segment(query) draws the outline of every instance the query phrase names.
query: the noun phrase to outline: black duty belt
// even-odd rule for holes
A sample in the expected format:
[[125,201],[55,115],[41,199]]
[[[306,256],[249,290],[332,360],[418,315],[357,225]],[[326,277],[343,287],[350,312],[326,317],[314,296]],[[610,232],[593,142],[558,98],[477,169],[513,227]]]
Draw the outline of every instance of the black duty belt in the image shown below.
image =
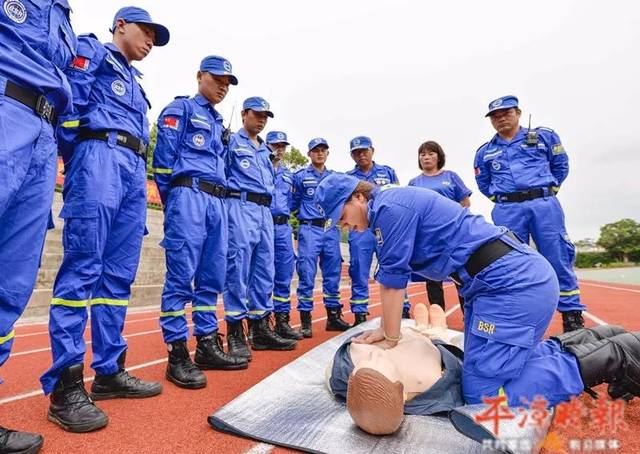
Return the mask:
[[[224,198],[226,194],[226,189],[224,186],[198,179],[197,184],[198,189],[206,193],[219,198]],[[188,176],[180,176],[171,181],[170,185],[172,188],[180,186],[183,187],[193,187],[193,178]]]
[[[271,205],[272,197],[271,195],[258,193],[249,192],[245,192],[246,196],[246,200],[250,201],[259,205],[268,207]],[[241,199],[243,193],[239,191],[235,191],[227,190],[226,197],[228,198]]]
[[556,195],[554,190],[551,186],[547,188],[534,188],[524,191],[512,192],[514,193],[497,194],[495,200],[500,203],[505,202],[522,202],[536,199],[538,198],[554,196]]
[[279,225],[287,224],[289,220],[289,216],[283,215],[281,216],[273,216],[273,220],[274,224]]
[[99,140],[108,142],[111,131],[117,133],[116,143],[131,150],[136,154],[146,160],[146,147],[143,141],[135,136],[123,131],[113,131],[107,130],[95,131],[83,129],[81,130],[79,135],[81,140]]
[[[486,243],[476,250],[469,258],[464,266],[465,269],[470,277],[473,277],[485,268],[514,249],[513,247],[498,238],[487,243]],[[455,283],[462,285],[463,281],[457,271],[449,275]],[[507,232],[507,235],[516,241],[520,242],[512,232]]]
[[57,114],[52,104],[42,95],[7,80],[5,88],[5,95],[21,103],[30,108],[39,116],[54,126],[57,120]]
[[302,220],[302,219],[298,221],[300,224],[316,226],[317,227],[324,227],[327,220],[323,219],[318,219]]

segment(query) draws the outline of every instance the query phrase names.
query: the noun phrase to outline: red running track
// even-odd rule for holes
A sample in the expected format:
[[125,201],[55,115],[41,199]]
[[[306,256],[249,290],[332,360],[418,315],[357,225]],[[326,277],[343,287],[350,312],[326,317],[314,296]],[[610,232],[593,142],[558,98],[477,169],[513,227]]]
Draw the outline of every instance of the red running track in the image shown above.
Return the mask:
[[[110,417],[109,425],[104,429],[90,434],[72,434],[63,431],[45,419],[49,400],[41,394],[38,378],[50,364],[51,356],[46,323],[18,325],[12,356],[2,369],[4,384],[0,386],[0,423],[5,426],[42,433],[45,437],[44,453],[80,452],[87,453],[126,452],[144,453],[179,452],[199,453],[282,452],[286,450],[219,433],[211,429],[206,421],[207,416],[279,368],[336,334],[324,331],[325,314],[320,295],[315,294],[314,337],[300,342],[296,350],[289,352],[256,352],[248,370],[240,371],[206,371],[208,386],[201,390],[181,390],[165,380],[166,351],[159,328],[157,310],[133,312],[128,315],[124,333],[128,340],[127,368],[141,378],[160,381],[164,387],[162,395],[151,399],[102,401],[98,404]],[[581,281],[582,298],[588,306],[587,327],[603,322],[622,325],[629,330],[640,330],[640,286]],[[634,401],[626,407],[625,421],[631,429],[618,434],[593,434],[586,425],[569,430],[552,427],[543,453],[575,453],[569,447],[569,440],[576,438],[617,438],[622,446],[621,450],[604,452],[640,452],[640,443],[632,429],[640,427],[640,404]],[[461,313],[455,306],[450,306],[448,319],[449,327],[458,330],[463,328]],[[408,289],[412,303],[427,302],[423,285],[415,284]],[[378,285],[371,285],[371,317],[380,316]],[[561,332],[561,319],[556,315],[547,334]],[[457,301],[453,286],[446,286],[446,298],[449,303]],[[89,381],[93,374],[89,366],[91,357],[89,344],[85,372]],[[343,302],[348,308],[349,290],[343,288]],[[299,324],[298,313],[292,311],[292,324]],[[592,405],[590,398],[582,397],[586,405]],[[347,310],[346,319],[351,322],[353,317]],[[84,339],[90,342],[90,329]],[[217,316],[222,320],[221,306]],[[196,347],[192,338],[189,346]]]

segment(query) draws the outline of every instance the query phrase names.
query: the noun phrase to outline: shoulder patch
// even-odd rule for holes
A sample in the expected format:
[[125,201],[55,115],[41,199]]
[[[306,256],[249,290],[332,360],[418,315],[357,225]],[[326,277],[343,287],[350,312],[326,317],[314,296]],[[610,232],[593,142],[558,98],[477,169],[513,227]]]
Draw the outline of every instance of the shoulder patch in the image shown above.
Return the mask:
[[161,128],[168,129],[172,129],[176,130],[179,128],[179,124],[180,122],[179,118],[171,116],[166,116],[162,119],[162,123],[160,126]]
[[73,60],[70,65],[71,68],[81,71],[87,71],[89,67],[91,59],[90,58],[78,55]]

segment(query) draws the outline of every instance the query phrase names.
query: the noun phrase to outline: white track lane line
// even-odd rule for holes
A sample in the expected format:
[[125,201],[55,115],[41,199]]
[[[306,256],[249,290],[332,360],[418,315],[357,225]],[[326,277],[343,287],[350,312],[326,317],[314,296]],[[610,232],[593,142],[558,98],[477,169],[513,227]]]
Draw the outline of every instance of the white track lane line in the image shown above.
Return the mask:
[[275,447],[275,446],[265,443],[259,443],[254,446],[245,452],[244,454],[266,454],[272,451]]

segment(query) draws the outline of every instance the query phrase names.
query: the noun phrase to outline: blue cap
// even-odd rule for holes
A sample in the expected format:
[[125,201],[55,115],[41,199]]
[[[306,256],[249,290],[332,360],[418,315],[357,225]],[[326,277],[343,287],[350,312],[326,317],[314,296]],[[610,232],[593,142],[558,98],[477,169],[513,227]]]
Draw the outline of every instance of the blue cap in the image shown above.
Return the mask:
[[327,142],[324,138],[319,137],[311,140],[308,144],[308,151],[310,151],[316,147],[320,145],[324,145],[328,148],[329,146]]
[[340,173],[332,173],[323,179],[318,186],[315,193],[315,200],[318,207],[326,220],[325,228],[335,225],[341,217],[344,205],[351,196],[359,183],[359,179],[352,176]]
[[268,116],[272,118],[275,116],[269,109],[270,109],[269,103],[264,99],[260,97],[251,97],[246,99],[243,103],[243,111],[248,109],[252,110],[256,112],[267,112]]
[[200,71],[205,71],[215,75],[222,76],[228,76],[229,80],[232,85],[238,85],[238,81],[237,77],[232,74],[232,66],[230,62],[223,57],[212,55],[204,58],[200,65]]
[[289,145],[289,144],[286,133],[281,131],[269,131],[266,137],[266,142],[269,144],[283,143]]
[[155,39],[154,46],[164,46],[169,42],[170,36],[169,30],[163,25],[153,22],[149,13],[145,10],[141,8],[132,6],[124,7],[117,11],[114,17],[112,27],[109,31],[113,33],[115,29],[117,20],[122,18],[125,22],[147,24],[151,26],[155,29]]
[[366,136],[357,136],[350,141],[350,151],[352,152],[359,149],[363,149],[372,148],[373,146],[372,142],[370,138]]
[[512,95],[507,95],[502,97],[501,97],[490,102],[488,106],[489,110],[485,117],[490,116],[494,111],[512,108],[518,108],[518,98]]

